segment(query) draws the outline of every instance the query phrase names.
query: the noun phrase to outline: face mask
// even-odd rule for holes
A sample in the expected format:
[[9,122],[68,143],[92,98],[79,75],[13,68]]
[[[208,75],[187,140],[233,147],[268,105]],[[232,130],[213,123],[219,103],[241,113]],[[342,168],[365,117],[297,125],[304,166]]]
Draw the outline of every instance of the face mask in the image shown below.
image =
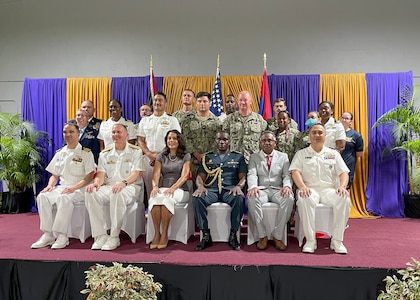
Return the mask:
[[306,120],[305,125],[309,128],[310,128],[317,123],[317,120],[312,118]]

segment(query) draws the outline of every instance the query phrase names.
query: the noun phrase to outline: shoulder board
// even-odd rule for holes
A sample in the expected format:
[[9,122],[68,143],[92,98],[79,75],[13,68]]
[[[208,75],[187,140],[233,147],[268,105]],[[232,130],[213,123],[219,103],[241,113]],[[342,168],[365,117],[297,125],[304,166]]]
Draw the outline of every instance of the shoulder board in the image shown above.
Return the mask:
[[140,150],[141,148],[140,147],[135,145],[129,144],[129,147],[135,149]]
[[108,152],[114,148],[112,147],[108,147],[110,148],[106,148],[101,151],[102,152]]
[[56,153],[61,151],[64,147],[58,149],[57,148]]
[[87,152],[91,152],[91,149],[86,147],[82,147],[83,151]]
[[236,154],[241,154],[242,156],[242,154],[236,151],[232,151],[232,150],[229,152]]
[[335,122],[336,124],[341,123],[339,120],[335,120]]

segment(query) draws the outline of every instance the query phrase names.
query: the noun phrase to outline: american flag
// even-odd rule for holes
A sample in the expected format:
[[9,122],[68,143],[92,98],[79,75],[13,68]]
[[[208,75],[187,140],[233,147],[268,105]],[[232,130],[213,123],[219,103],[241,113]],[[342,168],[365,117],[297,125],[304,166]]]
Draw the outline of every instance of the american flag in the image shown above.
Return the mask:
[[223,101],[222,96],[222,90],[220,76],[220,69],[218,66],[217,71],[216,78],[213,89],[211,98],[211,102],[210,111],[216,116],[220,116],[224,111]]

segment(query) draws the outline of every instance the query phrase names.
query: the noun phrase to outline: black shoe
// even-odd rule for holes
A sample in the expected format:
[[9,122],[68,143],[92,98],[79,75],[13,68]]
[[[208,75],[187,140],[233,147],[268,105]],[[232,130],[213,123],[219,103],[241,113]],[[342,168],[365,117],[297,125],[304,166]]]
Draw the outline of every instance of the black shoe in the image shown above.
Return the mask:
[[203,230],[202,233],[203,235],[201,241],[196,245],[195,249],[196,251],[200,251],[211,246],[212,246],[212,239],[210,234],[210,230]]
[[237,235],[236,232],[231,232],[229,238],[229,242],[228,242],[231,247],[235,250],[241,250],[240,244],[237,239]]

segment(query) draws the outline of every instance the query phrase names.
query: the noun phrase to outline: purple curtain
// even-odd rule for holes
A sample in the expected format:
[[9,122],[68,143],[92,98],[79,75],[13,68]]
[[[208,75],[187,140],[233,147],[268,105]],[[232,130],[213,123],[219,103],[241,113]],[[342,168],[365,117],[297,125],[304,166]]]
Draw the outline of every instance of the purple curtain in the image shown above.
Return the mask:
[[275,75],[273,74],[268,76],[270,94],[271,104],[273,105],[274,100],[281,97],[285,99],[288,110],[291,116],[298,124],[301,131],[305,130],[305,126],[304,124],[306,120],[308,112],[312,110],[317,110],[319,102],[319,94],[320,76],[316,74],[317,75]]
[[[123,115],[126,119],[130,120],[135,124],[139,122],[139,110],[140,106],[148,102],[148,95],[150,88],[150,76],[144,76],[142,77],[116,77],[112,78],[112,98],[120,100],[123,107]],[[157,91],[161,91],[163,83],[163,77],[155,77]]]
[[[383,150],[392,144],[393,139],[390,130],[383,127],[369,131],[368,156],[368,181],[366,189],[366,196],[367,200],[366,205],[368,211],[378,216],[395,217],[404,217],[404,208],[403,193],[408,192],[408,181],[407,176],[406,161],[396,158],[394,154],[387,155],[383,155]],[[367,73],[366,77],[368,104],[368,125],[370,129],[378,118],[386,112],[395,107],[402,101],[401,97],[408,89],[412,90],[413,86],[413,72],[407,72],[405,73]]]
[[[51,145],[45,144],[39,145],[47,150],[42,155],[42,163],[45,167],[52,158],[56,150],[61,147],[63,143],[62,130],[63,125],[66,121],[66,78],[48,79],[30,79],[26,78],[23,87],[21,103],[21,114],[23,119],[34,122],[37,130],[45,131],[51,140]],[[37,185],[37,192],[47,185],[49,174],[45,171],[39,171],[42,178]]]

